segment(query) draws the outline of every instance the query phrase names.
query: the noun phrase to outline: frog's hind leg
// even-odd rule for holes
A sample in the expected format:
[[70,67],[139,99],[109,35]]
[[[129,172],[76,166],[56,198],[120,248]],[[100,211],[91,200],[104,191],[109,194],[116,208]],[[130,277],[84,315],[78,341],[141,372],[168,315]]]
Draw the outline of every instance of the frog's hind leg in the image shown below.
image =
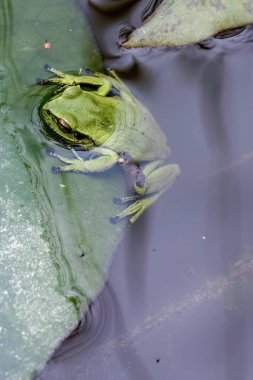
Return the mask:
[[130,219],[130,223],[134,223],[142,214],[145,210],[153,204],[174,182],[176,178],[180,173],[179,165],[173,164],[162,165],[163,162],[157,160],[146,165],[146,166],[142,171],[146,178],[145,183],[141,186],[135,183],[134,185],[134,189],[136,193],[135,201],[128,207],[118,214],[111,218],[111,222],[115,223],[127,216],[133,215]]
[[143,196],[147,196],[155,193],[159,193],[160,195],[170,187],[172,186],[176,179],[176,178],[180,173],[180,167],[176,164],[169,164],[163,165],[163,161],[158,160],[147,164],[142,171],[142,172],[146,178],[146,180],[142,187],[137,183],[134,184],[134,189],[136,193]]

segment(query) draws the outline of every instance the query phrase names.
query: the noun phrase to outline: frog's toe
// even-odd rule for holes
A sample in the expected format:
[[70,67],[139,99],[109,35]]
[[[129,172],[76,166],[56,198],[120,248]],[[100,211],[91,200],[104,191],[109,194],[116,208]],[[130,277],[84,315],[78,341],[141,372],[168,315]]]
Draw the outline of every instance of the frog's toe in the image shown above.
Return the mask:
[[124,203],[124,201],[122,197],[115,197],[114,196],[113,201],[115,204],[120,204]]
[[82,70],[83,73],[88,76],[95,76],[95,72],[88,68],[86,68]]
[[[43,67],[46,71],[51,73],[54,74],[55,79],[56,78],[60,78],[64,77],[64,74],[58,70],[57,70],[51,66],[47,64],[46,63]],[[53,79],[49,79],[50,83],[52,80]],[[48,81],[47,79],[46,82]]]
[[46,82],[44,79],[40,78],[36,78],[36,84],[45,84]]
[[52,148],[46,148],[45,151],[46,154],[50,156],[55,156],[55,154],[56,154],[54,149]]
[[52,68],[50,65],[46,64],[42,67],[47,71],[50,71]]
[[54,74],[54,70],[53,67],[47,64],[46,63],[43,67],[45,71],[47,71],[51,73],[53,72]]
[[116,204],[122,204],[130,202],[135,201],[141,198],[141,196],[137,194],[132,195],[123,197],[117,197],[117,196],[113,198],[113,202]]
[[61,167],[59,166],[54,166],[51,168],[52,172],[52,173],[56,174],[61,172]]
[[110,219],[111,223],[114,224],[118,223],[120,219],[121,218],[117,215],[113,216],[111,216]]

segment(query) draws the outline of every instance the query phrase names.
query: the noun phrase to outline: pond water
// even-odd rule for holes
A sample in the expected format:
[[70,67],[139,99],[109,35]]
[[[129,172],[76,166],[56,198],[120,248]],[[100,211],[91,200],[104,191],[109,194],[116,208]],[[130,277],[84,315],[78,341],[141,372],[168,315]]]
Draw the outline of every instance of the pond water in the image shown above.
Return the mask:
[[105,289],[93,303],[79,327],[57,349],[45,368],[35,379],[40,380],[66,380],[72,378],[78,380],[140,380],[145,379],[174,380],[250,380],[253,374],[252,350],[253,330],[252,324],[253,310],[253,239],[252,228],[253,214],[252,149],[253,131],[252,127],[253,113],[252,103],[253,85],[253,29],[248,27],[232,35],[209,39],[202,44],[179,48],[122,50],[119,45],[119,37],[140,24],[144,13],[150,12],[156,2],[137,1],[105,1],[92,0],[93,6],[85,0],[80,0],[75,3],[88,16],[103,57],[104,65],[117,71],[136,97],[147,106],[165,133],[172,151],[169,162],[180,164],[181,175],[173,186],[128,230],[114,255]]
[[252,217],[253,213],[252,156],[252,123],[253,65],[252,44],[253,30],[249,27],[234,36],[210,39],[202,44],[181,48],[140,49],[125,51],[118,46],[119,36],[139,25],[145,8],[145,1],[135,2],[121,2],[122,10],[118,9],[120,2],[94,1],[96,10],[85,2],[78,2],[88,14],[106,66],[116,70],[135,94],[151,111],[166,134],[172,151],[170,161],[180,164],[182,174],[175,184],[127,233],[113,260],[106,288],[92,305],[79,331],[64,342],[56,352],[39,378],[43,380],[76,378],[74,379],[165,379],[247,380],[252,378],[253,368],[251,357],[253,332],[252,323],[252,256],[253,252]]

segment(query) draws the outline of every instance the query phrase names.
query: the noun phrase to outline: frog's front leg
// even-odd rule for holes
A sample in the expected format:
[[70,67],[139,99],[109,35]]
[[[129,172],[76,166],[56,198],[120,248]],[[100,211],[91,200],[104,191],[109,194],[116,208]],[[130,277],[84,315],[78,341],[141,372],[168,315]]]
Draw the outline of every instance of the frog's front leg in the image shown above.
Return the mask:
[[52,169],[56,172],[71,172],[71,171],[84,173],[95,172],[102,172],[107,170],[114,166],[118,161],[119,157],[117,153],[109,149],[105,148],[99,148],[95,148],[92,152],[100,155],[99,157],[89,160],[85,160],[82,158],[75,152],[75,158],[70,158],[64,157],[53,152],[49,152],[50,155],[57,158],[63,162],[67,164],[67,165],[55,167]]
[[81,84],[87,84],[99,87],[94,93],[97,93],[98,95],[105,96],[110,92],[112,85],[110,81],[103,76],[98,76],[94,73],[87,75],[73,75],[64,73],[48,65],[43,66],[47,72],[53,73],[56,77],[49,78],[44,80],[42,79],[38,79],[38,83],[43,84],[51,83],[63,85],[67,86],[71,86]]
[[[142,172],[146,178],[145,182],[142,187],[139,183],[134,183],[134,189],[136,193],[136,201],[129,206],[120,213],[111,218],[112,222],[116,223],[121,219],[127,216],[134,215],[130,218],[130,222],[133,223],[141,216],[143,212],[157,200],[174,182],[176,178],[180,173],[179,165],[175,164],[171,164],[163,165],[163,161],[157,160],[146,165]],[[122,202],[123,204],[126,198],[121,198]]]

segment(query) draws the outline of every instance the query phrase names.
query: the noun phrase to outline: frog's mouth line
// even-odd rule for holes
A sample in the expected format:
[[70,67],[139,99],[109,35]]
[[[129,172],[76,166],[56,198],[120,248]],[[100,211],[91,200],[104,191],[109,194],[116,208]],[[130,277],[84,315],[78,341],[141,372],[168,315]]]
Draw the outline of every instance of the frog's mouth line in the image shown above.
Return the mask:
[[80,132],[76,132],[72,130],[70,126],[66,127],[64,127],[62,123],[62,119],[56,117],[50,110],[46,110],[46,112],[56,126],[59,130],[59,132],[63,132],[58,134],[60,135],[60,136],[73,143],[74,142],[78,141],[83,144],[95,146],[96,145],[93,139],[86,135]]

